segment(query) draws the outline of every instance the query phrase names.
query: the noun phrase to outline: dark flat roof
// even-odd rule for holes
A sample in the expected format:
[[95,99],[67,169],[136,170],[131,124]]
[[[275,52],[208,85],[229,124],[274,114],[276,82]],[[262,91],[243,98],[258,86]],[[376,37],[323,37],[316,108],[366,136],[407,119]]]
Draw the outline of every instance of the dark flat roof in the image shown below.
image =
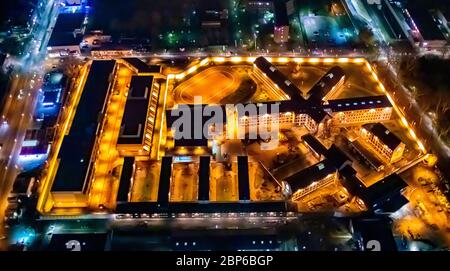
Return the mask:
[[138,71],[138,73],[160,73],[161,71],[161,66],[159,65],[148,65],[140,59],[138,58],[122,58],[131,65],[135,67]]
[[335,145],[333,144],[327,151],[325,155],[326,158],[330,160],[330,162],[334,165],[336,169],[341,170],[345,165],[350,163],[351,165],[352,160],[339,148]]
[[51,91],[49,92],[45,92],[44,94],[43,103],[59,103],[60,93],[61,92],[55,91]]
[[378,96],[358,97],[352,98],[338,99],[332,100],[328,100],[328,104],[324,106],[326,109],[330,109],[333,112],[339,112],[357,110],[373,109],[378,108],[393,107],[386,95],[380,95]]
[[384,164],[379,158],[370,151],[365,148],[364,145],[359,142],[359,140],[356,140],[350,143],[357,151],[362,156],[375,168],[377,169],[381,168]]
[[[170,129],[176,120],[182,117],[184,117],[185,111],[189,109],[188,113],[190,114],[190,123],[185,123],[191,127],[182,127],[182,130],[186,129],[190,129],[191,133],[188,138],[175,138],[175,146],[207,146],[208,138],[198,129],[203,129],[204,124],[210,119],[214,117],[214,113],[211,117],[201,113],[206,109],[212,109],[216,108],[218,112],[222,113],[222,119],[225,124],[226,120],[226,113],[225,106],[219,105],[201,105],[178,105],[178,108],[169,110],[166,111],[167,128]],[[194,131],[200,131],[200,138],[195,138]],[[201,120],[199,121],[195,118],[196,114],[197,115],[201,116]],[[179,113],[179,116],[175,115]]]
[[360,196],[364,201],[370,205],[375,207],[385,201],[399,194],[401,190],[408,186],[404,181],[398,174],[392,174],[379,181],[367,188],[363,192]]
[[275,17],[275,26],[278,27],[285,26],[289,26],[289,19],[288,19],[286,3],[284,0],[277,0],[273,1],[274,5]]
[[346,189],[353,195],[358,195],[366,188],[362,181],[356,176],[357,172],[356,171],[352,166],[348,165],[346,165],[343,169],[339,171],[340,175],[344,178],[341,178],[341,182]]
[[74,35],[73,32],[54,32],[51,37],[48,43],[48,47],[66,46],[70,46],[75,45],[73,46],[79,45],[82,41],[82,36],[80,35]]
[[238,156],[237,160],[238,168],[238,180],[239,200],[242,200],[240,201],[250,200],[250,196],[249,177],[248,160],[248,156]]
[[300,171],[293,175],[284,179],[288,183],[291,189],[294,194],[297,190],[305,188],[312,184],[313,182],[318,181],[324,178],[328,175],[333,173],[337,170],[333,163],[328,159],[326,159],[309,167]]
[[290,80],[264,57],[261,56],[255,59],[254,63],[262,72],[266,74],[271,81],[272,81],[288,95],[292,98],[300,102],[305,102],[306,100],[301,96],[302,94],[301,90]]
[[285,201],[263,201],[259,202],[176,202],[178,203],[170,202],[166,206],[162,206],[158,203],[148,202],[138,202],[118,203],[116,210],[116,213],[131,213],[129,214],[138,213],[219,213],[262,212],[286,212],[290,210]]
[[432,16],[430,12],[426,6],[421,4],[417,4],[418,1],[414,1],[416,2],[407,6],[407,10],[408,10],[416,25],[425,41],[440,40],[446,40],[442,32],[438,27],[438,23],[434,21]]
[[99,124],[100,117],[104,109],[108,92],[110,77],[114,70],[116,62],[113,60],[101,61],[96,59],[92,64],[79,102],[77,106],[75,115],[68,135],[64,137],[58,157],[60,159],[58,168],[53,185],[52,191],[82,191],[84,187],[86,176],[87,178],[92,151],[96,138],[96,134]]
[[117,197],[117,202],[127,202],[131,184],[131,180],[133,173],[133,168],[135,160],[135,158],[133,157],[125,157],[124,159],[124,163],[122,169]]
[[332,88],[336,86],[339,81],[344,77],[345,77],[345,73],[343,69],[339,66],[335,66],[328,70],[326,74],[322,76],[314,86],[308,91],[307,95],[311,95],[308,99],[313,99],[320,100],[324,97],[330,92]]
[[120,132],[118,140],[118,144],[142,144],[145,132],[147,116],[147,113],[149,109],[149,104],[151,93],[153,78],[153,76],[133,76],[131,80],[129,91],[122,120]]
[[62,13],[59,14],[53,30],[48,44],[49,47],[71,45],[77,45],[81,43],[82,39],[82,35],[74,35],[74,29],[80,29],[83,25],[86,14],[82,13]]
[[86,14],[82,13],[60,13],[57,18],[53,31],[57,32],[66,31],[72,31],[76,29],[80,29],[83,24]]
[[363,125],[363,127],[374,135],[377,136],[380,141],[386,145],[392,150],[394,150],[398,147],[401,142],[401,140],[384,126],[384,125],[380,123],[377,123],[373,124],[367,124]]
[[259,68],[262,72],[266,74],[269,79],[273,82],[283,91],[290,97],[290,101],[280,101],[280,112],[284,112],[289,111],[297,113],[304,113],[309,115],[312,119],[318,123],[322,121],[327,114],[323,109],[321,102],[313,99],[309,100],[304,99],[299,88],[280,71],[265,58],[263,57],[259,57],[254,61],[254,65]]
[[198,199],[200,201],[207,201],[209,200],[210,178],[210,156],[200,156],[199,177]]
[[384,202],[383,202],[381,206],[379,206],[383,212],[385,212],[392,213],[397,211],[405,205],[409,203],[409,201],[406,197],[399,193],[388,199]]
[[311,134],[305,134],[307,135],[303,135],[301,138],[306,144],[318,154],[320,155],[324,155],[327,153],[327,149],[326,148],[316,137]]
[[368,208],[375,209],[384,208],[391,209],[392,206],[401,207],[400,204],[403,200],[401,196],[401,190],[408,186],[401,177],[395,173],[390,175],[370,186],[366,187],[356,175],[356,171],[348,165],[340,172],[343,177],[342,183],[350,193],[359,197],[365,202]]
[[170,183],[172,175],[172,156],[164,156],[162,159],[160,175],[158,194],[158,205],[166,206],[169,202]]

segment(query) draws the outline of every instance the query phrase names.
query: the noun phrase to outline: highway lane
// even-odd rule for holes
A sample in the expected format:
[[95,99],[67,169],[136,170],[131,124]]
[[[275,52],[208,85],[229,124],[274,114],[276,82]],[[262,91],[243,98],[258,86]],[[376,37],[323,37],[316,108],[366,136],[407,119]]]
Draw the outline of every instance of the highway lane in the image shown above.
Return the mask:
[[[3,143],[3,147],[1,151],[0,184],[0,236],[4,235],[4,219],[5,211],[8,205],[7,198],[11,190],[16,177],[20,170],[17,166],[17,161],[26,131],[32,120],[32,116],[36,106],[37,98],[40,92],[36,89],[21,91],[21,89],[26,87],[32,75],[27,75],[21,79],[17,89],[11,91],[13,94],[10,103],[8,112],[4,114],[8,120],[8,125],[7,130],[2,138]],[[19,93],[21,93],[21,99],[18,98]]]
[[[1,138],[3,146],[0,155],[0,237],[5,236],[4,219],[4,214],[7,207],[7,198],[17,175],[19,173],[19,169],[16,164],[24,137],[27,129],[32,119],[32,115],[35,109],[41,83],[40,79],[43,75],[42,62],[44,60],[49,33],[51,33],[51,24],[56,21],[57,10],[56,6],[60,1],[42,1],[38,5],[42,5],[44,8],[37,9],[37,17],[45,21],[33,24],[31,31],[33,38],[26,50],[27,53],[24,58],[20,60],[18,68],[18,74],[14,80],[14,77],[9,90],[10,95],[2,114],[8,122],[8,126],[6,130],[2,130]],[[0,240],[0,250],[6,249],[6,240]],[[35,76],[32,71],[37,71]]]

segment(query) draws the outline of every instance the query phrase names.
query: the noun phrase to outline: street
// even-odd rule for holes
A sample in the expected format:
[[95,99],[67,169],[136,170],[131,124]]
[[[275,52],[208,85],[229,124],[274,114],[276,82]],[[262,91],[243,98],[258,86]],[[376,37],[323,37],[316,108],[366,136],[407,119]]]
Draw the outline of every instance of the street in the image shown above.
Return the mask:
[[[33,38],[33,42],[31,42],[24,58],[19,62],[19,66],[16,77],[10,87],[9,96],[2,114],[8,122],[7,127],[2,127],[0,132],[3,146],[0,152],[0,160],[1,164],[0,173],[0,236],[5,235],[4,222],[5,209],[7,208],[7,196],[11,190],[16,177],[19,172],[16,164],[24,137],[27,129],[31,121],[35,109],[43,74],[42,65],[46,51],[46,43],[48,40],[51,26],[55,22],[57,13],[57,2],[53,1],[41,1],[36,12],[39,17],[46,18],[43,23],[37,23],[32,26],[31,31]],[[0,240],[0,250],[6,248],[5,240]]]

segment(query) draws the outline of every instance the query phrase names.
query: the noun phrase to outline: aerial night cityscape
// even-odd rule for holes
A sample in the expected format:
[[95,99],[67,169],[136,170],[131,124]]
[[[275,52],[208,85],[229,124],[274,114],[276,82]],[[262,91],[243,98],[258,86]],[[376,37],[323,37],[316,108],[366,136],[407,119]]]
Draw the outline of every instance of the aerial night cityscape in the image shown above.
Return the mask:
[[[189,253],[195,251],[257,251],[267,258],[226,258],[228,264],[271,266],[272,252],[347,251],[450,251],[450,0],[51,0],[16,0],[0,2],[0,251],[165,251]],[[177,265],[217,265],[221,262],[182,257]]]

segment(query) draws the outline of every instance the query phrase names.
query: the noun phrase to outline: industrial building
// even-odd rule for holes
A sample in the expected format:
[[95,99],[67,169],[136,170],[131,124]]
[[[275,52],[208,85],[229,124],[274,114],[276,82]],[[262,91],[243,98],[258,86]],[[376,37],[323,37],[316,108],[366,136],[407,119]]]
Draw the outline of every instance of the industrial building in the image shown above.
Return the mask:
[[50,55],[55,54],[58,56],[62,56],[70,54],[80,54],[80,44],[82,41],[87,21],[87,14],[83,13],[62,13],[59,14],[54,27],[50,38],[47,46],[47,50]]
[[274,5],[275,16],[274,35],[274,41],[277,43],[286,43],[289,39],[289,19],[288,17],[286,4],[284,0],[280,0],[278,1],[273,1]]
[[58,164],[52,188],[52,192],[82,192],[87,188],[86,183],[92,171],[96,143],[98,134],[101,129],[102,123],[102,116],[106,107],[108,97],[111,83],[110,79],[116,68],[116,61],[112,60],[104,61],[95,60],[92,64],[79,102],[77,106],[77,110],[68,133],[64,138],[61,148],[58,155]]
[[127,99],[123,116],[117,144],[117,148],[122,155],[131,156],[142,155],[150,151],[154,125],[160,88],[160,84],[154,80],[154,76],[132,76],[130,86],[127,96]]

